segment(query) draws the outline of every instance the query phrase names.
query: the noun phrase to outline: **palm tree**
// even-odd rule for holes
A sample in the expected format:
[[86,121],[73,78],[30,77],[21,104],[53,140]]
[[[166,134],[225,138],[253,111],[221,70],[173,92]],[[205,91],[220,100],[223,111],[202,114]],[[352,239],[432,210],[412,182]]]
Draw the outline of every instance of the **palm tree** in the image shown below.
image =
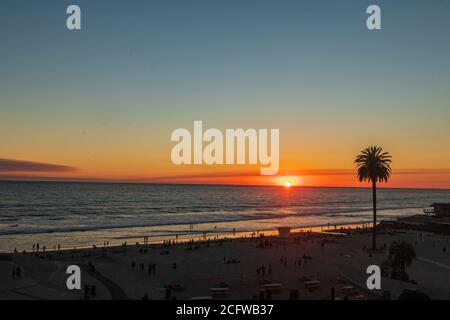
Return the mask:
[[399,275],[402,280],[407,280],[408,278],[406,271],[406,267],[409,267],[416,256],[415,250],[413,246],[405,241],[399,242],[393,242],[389,249],[389,260],[391,260],[395,268],[399,267],[400,271]]
[[387,152],[383,152],[383,148],[376,146],[371,146],[361,151],[354,161],[357,166],[357,175],[360,182],[367,181],[372,182],[373,206],[373,227],[372,250],[376,250],[376,182],[387,182],[391,174],[391,169],[390,165],[391,161],[391,155]]

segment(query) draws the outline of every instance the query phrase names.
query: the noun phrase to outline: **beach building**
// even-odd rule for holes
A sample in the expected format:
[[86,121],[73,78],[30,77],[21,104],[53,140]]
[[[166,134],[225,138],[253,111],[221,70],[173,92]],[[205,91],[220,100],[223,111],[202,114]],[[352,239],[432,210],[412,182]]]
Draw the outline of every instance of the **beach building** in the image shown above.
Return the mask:
[[450,216],[450,203],[434,203],[428,208],[424,209],[424,213],[428,214],[426,215],[445,216]]
[[287,226],[279,226],[281,227],[277,227],[278,231],[280,237],[287,237],[289,236],[291,232],[291,228]]

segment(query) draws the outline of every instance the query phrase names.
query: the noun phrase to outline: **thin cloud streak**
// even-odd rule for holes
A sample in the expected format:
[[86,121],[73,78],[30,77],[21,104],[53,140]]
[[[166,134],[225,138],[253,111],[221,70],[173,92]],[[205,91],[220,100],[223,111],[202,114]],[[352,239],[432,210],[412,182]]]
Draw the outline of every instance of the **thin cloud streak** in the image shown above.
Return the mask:
[[0,172],[4,173],[15,172],[71,172],[79,170],[75,167],[63,165],[46,163],[37,162],[20,160],[6,159],[0,159]]

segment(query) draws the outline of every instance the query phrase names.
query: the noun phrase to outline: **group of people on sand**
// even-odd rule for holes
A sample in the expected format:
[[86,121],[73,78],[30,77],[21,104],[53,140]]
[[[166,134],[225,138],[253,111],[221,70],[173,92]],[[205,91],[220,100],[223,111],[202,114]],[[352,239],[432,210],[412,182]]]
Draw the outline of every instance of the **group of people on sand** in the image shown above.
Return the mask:
[[272,248],[272,241],[268,239],[260,239],[256,247],[259,248],[270,248],[268,249]]
[[[294,259],[294,266],[301,266],[302,264],[302,260],[304,261],[303,263],[306,264],[308,260],[312,259],[312,257],[310,255],[304,254],[299,258],[298,259]],[[284,266],[286,267],[288,263],[288,261],[287,257],[282,255],[280,258],[280,263]]]
[[[187,245],[187,248],[193,248],[198,249],[200,244],[204,245],[208,247],[213,243],[217,243],[221,247],[225,241],[232,241],[232,239],[223,238],[219,238],[217,235],[212,238],[207,238],[204,232],[203,238],[198,240],[192,239],[187,239],[179,241],[178,238],[178,234],[176,234],[174,239],[163,240],[161,244],[158,245],[160,247],[171,247],[179,245]],[[149,241],[149,237],[144,235],[143,242],[144,245],[152,245]],[[135,243],[137,246],[141,245],[140,241]]]
[[[258,267],[256,270],[258,276],[260,275],[264,276],[266,273],[266,268],[264,264],[263,264],[259,266]],[[269,264],[268,269],[267,271],[268,275],[272,274],[272,268],[271,264]]]
[[[40,253],[38,252],[45,253],[47,249],[48,248],[44,245],[42,246],[38,243],[33,243],[32,246],[32,252],[36,254]],[[53,245],[53,251],[57,251],[60,252],[61,250],[61,244],[56,244],[58,245]],[[104,241],[103,243],[103,247],[105,247],[109,246],[109,241]],[[13,253],[18,253],[17,247],[16,249],[15,247]],[[95,249],[98,247],[94,244],[91,246]],[[26,254],[27,250],[26,250],[21,251]],[[75,246],[73,249],[75,250]]]
[[228,260],[226,256],[224,256],[223,259],[223,263],[226,264],[235,264],[240,263],[240,260],[235,258],[229,258]]
[[[156,272],[156,264],[154,263],[148,263],[148,273],[149,275],[157,273]],[[142,271],[144,271],[145,267],[145,263],[140,263],[139,265],[139,269]],[[136,266],[136,262],[134,261],[131,262],[131,267],[134,269]]]
[[305,266],[307,263],[308,259],[311,259],[311,256],[308,256],[304,254],[303,256],[295,260],[294,261],[294,266],[300,266],[298,267],[302,266],[302,261],[303,259]]
[[[32,246],[32,252],[37,253],[35,254],[39,253],[40,249],[41,248],[39,243],[33,243]],[[57,251],[56,250],[60,251],[61,249],[61,245],[59,244],[53,246],[53,250]],[[44,244],[42,247],[42,252],[45,253],[47,248],[46,247]]]
[[12,278],[14,279],[17,278],[21,278],[22,276],[22,272],[20,266],[13,266],[12,274]]
[[[32,251],[38,253],[40,249],[40,247],[39,243],[34,244],[34,242],[32,246]],[[42,252],[45,252],[46,251],[46,247],[45,244],[42,248]]]

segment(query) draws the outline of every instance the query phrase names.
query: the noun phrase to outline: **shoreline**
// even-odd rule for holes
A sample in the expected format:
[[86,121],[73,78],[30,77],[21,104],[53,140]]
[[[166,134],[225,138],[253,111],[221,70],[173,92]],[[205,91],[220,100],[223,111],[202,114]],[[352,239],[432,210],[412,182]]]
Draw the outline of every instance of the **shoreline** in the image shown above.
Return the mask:
[[[125,242],[140,242],[145,236],[153,243],[161,243],[166,240],[195,239],[203,238],[205,233],[210,238],[217,236],[221,238],[232,235],[234,228],[236,233],[247,236],[254,232],[274,232],[278,226],[289,226],[294,230],[298,229],[323,228],[328,228],[332,226],[349,226],[370,224],[372,220],[367,211],[353,211],[346,215],[329,215],[325,214],[315,215],[285,215],[278,218],[246,219],[205,223],[201,222],[191,224],[177,224],[128,227],[122,227],[110,229],[99,229],[83,231],[35,233],[25,234],[8,234],[0,235],[1,240],[3,244],[0,248],[0,252],[6,253],[15,251],[32,250],[32,244],[46,245],[48,251],[59,244],[67,249],[91,247],[93,245],[102,246],[105,241],[119,245]],[[417,206],[398,209],[386,209],[380,210],[383,214],[379,215],[378,221],[394,221],[400,217],[410,217],[421,211]]]
[[[184,234],[176,234],[168,235],[166,239],[154,240],[145,242],[145,244],[137,240],[143,240],[142,236],[118,238],[112,239],[118,241],[106,241],[109,243],[95,243],[88,245],[62,246],[58,249],[53,246],[47,247],[44,253],[49,253],[61,251],[76,251],[97,248],[111,248],[120,247],[124,245],[130,246],[151,245],[157,246],[162,245],[168,242],[173,244],[180,245],[192,242],[213,241],[236,239],[241,239],[258,238],[260,235],[273,237],[274,236],[279,236],[279,231],[272,229],[263,229],[261,230],[247,230],[234,232],[230,229],[228,232],[222,231],[216,231],[212,230],[200,232],[197,230],[192,233],[187,232]],[[300,227],[291,227],[290,236],[295,236],[304,233],[315,233],[333,235],[344,235],[343,230],[356,230],[362,229],[370,225],[370,222],[361,222],[357,223],[328,225],[320,225]],[[31,249],[16,248],[9,251],[1,251],[0,255],[16,253],[36,253]],[[152,236],[145,236],[149,238],[161,236],[156,235]],[[370,226],[367,230],[371,230]],[[41,249],[40,253],[43,253]]]

